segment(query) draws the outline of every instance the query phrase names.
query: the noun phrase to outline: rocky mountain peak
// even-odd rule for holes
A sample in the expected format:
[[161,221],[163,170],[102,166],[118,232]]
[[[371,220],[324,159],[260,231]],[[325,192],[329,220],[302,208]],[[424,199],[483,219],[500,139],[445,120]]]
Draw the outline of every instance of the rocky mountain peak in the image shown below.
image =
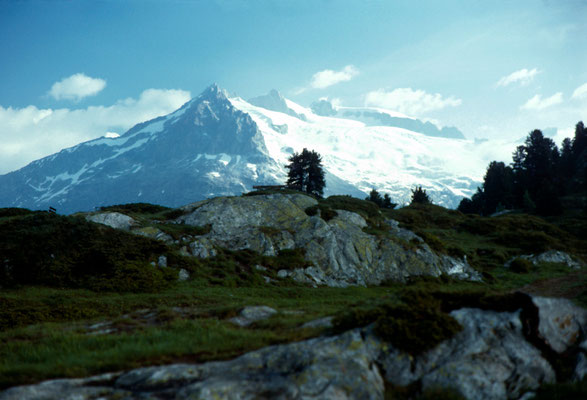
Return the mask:
[[282,96],[280,92],[275,89],[271,89],[266,95],[259,96],[248,100],[249,103],[254,105],[260,107],[273,111],[281,112],[286,114],[300,119],[304,121],[306,120],[305,115],[298,113],[289,107],[286,99]]

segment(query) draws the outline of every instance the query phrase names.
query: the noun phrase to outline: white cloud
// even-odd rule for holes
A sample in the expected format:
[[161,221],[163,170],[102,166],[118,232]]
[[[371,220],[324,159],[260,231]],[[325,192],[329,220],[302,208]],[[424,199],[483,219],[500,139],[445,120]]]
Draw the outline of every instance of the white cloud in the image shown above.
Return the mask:
[[345,81],[349,81],[359,73],[358,69],[351,65],[347,65],[341,71],[327,70],[319,71],[313,75],[310,85],[313,88],[317,89],[321,89],[326,88]]
[[587,83],[584,84],[575,89],[572,95],[572,99],[587,99]]
[[137,123],[170,113],[178,108],[191,98],[190,92],[181,90],[147,89],[141,93],[138,99],[128,98],[109,106],[95,106],[79,109],[39,109],[32,105],[25,108],[0,107],[0,175],[21,167],[32,161],[49,155],[82,142],[117,132],[124,132]]
[[511,84],[517,83],[523,86],[529,84],[539,72],[536,68],[529,70],[525,68],[514,72],[507,76],[502,77],[497,83],[497,86],[505,87]]
[[399,88],[392,91],[388,91],[381,89],[367,93],[365,100],[366,106],[376,106],[414,116],[420,116],[424,113],[449,107],[455,107],[462,104],[462,100],[454,97],[443,98],[441,94],[432,94],[428,93],[423,90],[414,90],[410,88]]
[[553,106],[562,103],[563,99],[562,93],[558,92],[550,97],[542,99],[541,95],[536,95],[527,101],[525,104],[521,106],[521,109],[530,110],[542,110]]
[[73,100],[78,101],[86,97],[96,95],[106,87],[106,81],[102,79],[89,77],[82,73],[78,73],[54,83],[47,94],[57,100]]

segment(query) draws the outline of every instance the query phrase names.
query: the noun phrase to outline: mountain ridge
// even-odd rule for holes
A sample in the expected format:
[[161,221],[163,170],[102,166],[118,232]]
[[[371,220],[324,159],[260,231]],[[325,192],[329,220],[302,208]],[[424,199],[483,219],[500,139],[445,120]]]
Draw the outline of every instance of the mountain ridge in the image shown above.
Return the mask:
[[[0,205],[36,209],[56,208],[65,213],[88,210],[101,206],[125,202],[148,202],[170,206],[175,206],[217,195],[235,195],[251,190],[254,184],[281,184],[286,178],[285,166],[290,155],[304,147],[313,148],[323,155],[327,181],[326,194],[348,194],[362,198],[372,187],[391,194],[395,201],[407,201],[410,187],[420,184],[427,188],[437,203],[455,207],[461,197],[471,195],[480,180],[446,169],[446,161],[432,150],[440,145],[462,153],[468,143],[447,139],[431,138],[405,129],[392,127],[370,127],[362,122],[321,116],[284,98],[275,90],[264,99],[280,107],[282,111],[272,111],[252,104],[238,97],[230,97],[226,91],[214,84],[172,113],[137,124],[117,138],[100,138],[82,143],[31,163],[23,168],[0,177]],[[379,155],[380,150],[391,153],[391,160],[386,160]],[[391,178],[390,171],[399,175]],[[257,97],[256,104],[264,102]]]

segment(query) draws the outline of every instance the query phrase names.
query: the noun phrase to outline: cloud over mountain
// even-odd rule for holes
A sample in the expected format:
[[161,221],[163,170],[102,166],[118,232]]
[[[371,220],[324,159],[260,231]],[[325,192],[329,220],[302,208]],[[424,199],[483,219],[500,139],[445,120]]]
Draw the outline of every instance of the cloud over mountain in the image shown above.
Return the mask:
[[93,78],[81,73],[77,73],[61,80],[61,81],[54,83],[47,94],[57,100],[73,100],[78,101],[86,97],[93,96],[102,91],[106,86],[106,81],[99,78]]
[[179,90],[157,89],[148,89],[143,91],[137,99],[131,98],[120,100],[109,106],[94,106],[76,109],[63,108],[59,109],[40,109],[33,105],[22,108],[0,107],[0,173],[5,173],[20,167],[34,160],[56,152],[64,148],[114,132],[124,132],[136,123],[164,115],[178,108],[192,97],[190,92]]
[[381,89],[367,93],[365,100],[365,105],[385,108],[398,111],[409,115],[420,116],[427,112],[438,110],[448,107],[456,107],[462,104],[462,100],[452,96],[447,98],[438,93],[434,94],[427,93],[423,90],[414,90],[410,88],[399,88],[391,91]]
[[345,81],[349,81],[355,76],[359,73],[358,69],[352,65],[346,65],[342,70],[338,71],[331,70],[327,69],[314,74],[311,81],[311,87],[314,88],[321,89],[326,88]]

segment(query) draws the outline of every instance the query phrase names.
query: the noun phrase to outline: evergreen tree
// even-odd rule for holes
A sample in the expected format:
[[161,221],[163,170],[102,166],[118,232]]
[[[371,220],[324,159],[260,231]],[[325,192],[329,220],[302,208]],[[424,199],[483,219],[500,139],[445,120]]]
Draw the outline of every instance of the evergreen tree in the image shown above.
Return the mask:
[[580,156],[580,154],[584,152],[587,147],[587,130],[584,125],[582,121],[581,121],[576,124],[575,134],[572,145],[573,154],[575,157],[575,159]]
[[576,126],[574,139],[572,145],[574,165],[574,181],[573,183],[575,192],[587,190],[587,130],[582,122],[578,122]]
[[560,158],[558,174],[564,194],[572,190],[572,181],[575,170],[575,160],[573,155],[572,142],[571,138],[565,138],[561,145],[561,154]]
[[321,165],[322,160],[320,155],[314,151],[308,151],[305,147],[301,153],[295,153],[287,160],[291,163],[286,166],[288,170],[288,178],[286,185],[290,188],[318,196],[322,196],[325,185],[325,174]]
[[380,193],[375,189],[373,188],[370,193],[365,199],[365,200],[370,201],[378,205],[379,207],[384,208],[391,209],[396,208],[397,204],[391,202],[391,197],[387,193],[382,197]]
[[534,130],[527,136],[524,146],[519,146],[514,154],[512,167],[513,169],[516,188],[517,204],[523,206],[526,190],[532,200],[535,202],[538,196],[538,192],[543,191],[543,187],[556,181],[556,174],[558,167],[560,155],[556,144],[549,138],[544,137],[540,130]]
[[416,189],[412,189],[412,196],[410,205],[419,204],[431,204],[431,200],[426,192],[427,191],[422,188],[422,186],[418,186]]
[[369,194],[369,196],[364,200],[370,201],[376,204],[380,207],[382,206],[383,202],[383,198],[379,192],[375,189],[373,188]]
[[476,193],[472,197],[471,199],[465,198],[461,200],[457,209],[459,211],[466,214],[482,214],[484,207],[484,198],[483,193],[481,188],[478,188]]
[[512,167],[507,166],[502,162],[492,161],[488,167],[484,179],[483,187],[482,191],[478,191],[480,197],[482,197],[483,203],[481,207],[482,214],[489,215],[497,211],[498,205],[500,205],[504,208],[512,208],[514,205],[514,179]]
[[382,208],[391,209],[395,208],[398,205],[395,203],[393,203],[392,204],[390,195],[386,193],[385,195],[384,193]]

